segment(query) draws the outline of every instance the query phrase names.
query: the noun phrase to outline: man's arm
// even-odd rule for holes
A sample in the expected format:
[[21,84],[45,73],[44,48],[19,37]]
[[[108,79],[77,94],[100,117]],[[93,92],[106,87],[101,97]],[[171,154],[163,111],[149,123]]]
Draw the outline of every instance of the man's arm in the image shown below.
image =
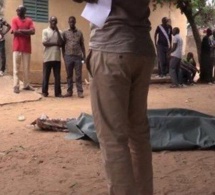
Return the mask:
[[83,34],[81,35],[80,44],[83,55],[83,60],[87,59],[86,58],[86,53],[85,49],[84,40]]
[[[28,36],[36,34],[35,33],[35,28],[32,20],[30,20],[30,24],[29,29],[19,29],[17,25],[16,28],[12,28],[13,29],[12,33],[16,35],[24,35]],[[13,25],[11,26],[13,27]]]
[[173,43],[173,48],[172,46],[171,53],[173,53],[176,49],[178,44],[177,43]]
[[65,30],[62,34],[63,40],[62,49],[62,53],[64,57],[65,54],[65,47],[66,41]]
[[34,35],[35,33],[35,29],[31,28],[33,29],[19,29],[15,31],[13,31],[14,34],[18,34],[17,33],[19,34],[26,35]]
[[56,25],[56,29],[55,29],[58,35],[58,39],[57,43],[59,47],[62,47],[63,45],[63,41],[64,43],[61,33],[60,33],[58,28]]
[[42,42],[43,46],[47,47],[58,46],[57,42],[50,42],[49,37],[48,39],[48,35],[45,29],[44,29],[42,33]]
[[158,26],[157,28],[154,35],[154,41],[155,47],[157,45],[157,41],[158,31]]
[[170,36],[169,34],[170,46],[172,43],[172,26],[170,26]]
[[3,36],[9,32],[11,28],[11,25],[5,21],[4,22],[4,26],[6,26],[6,28],[5,32],[2,33]]

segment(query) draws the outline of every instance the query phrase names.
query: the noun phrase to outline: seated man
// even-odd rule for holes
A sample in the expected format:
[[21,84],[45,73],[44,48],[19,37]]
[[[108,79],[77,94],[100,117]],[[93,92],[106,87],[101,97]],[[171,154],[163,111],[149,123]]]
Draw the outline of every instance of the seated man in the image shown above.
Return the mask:
[[196,63],[194,59],[193,53],[192,52],[188,52],[186,58],[181,61],[179,75],[180,73],[180,83],[183,84],[187,84],[189,85],[194,83],[194,78],[196,74],[196,72],[200,72],[199,71],[196,67]]

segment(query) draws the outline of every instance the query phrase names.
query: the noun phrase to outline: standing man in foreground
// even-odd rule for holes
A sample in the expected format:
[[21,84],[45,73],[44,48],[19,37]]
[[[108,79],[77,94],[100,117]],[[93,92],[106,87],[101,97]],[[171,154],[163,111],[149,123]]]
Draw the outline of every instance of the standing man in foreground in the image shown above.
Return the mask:
[[63,96],[66,97],[71,97],[73,94],[73,71],[75,68],[76,86],[79,99],[84,97],[83,93],[82,80],[82,60],[85,60],[86,54],[85,56],[85,51],[84,40],[82,32],[76,28],[76,19],[74,16],[70,16],[68,21],[69,25],[69,29],[63,32],[64,45],[63,50],[67,74],[67,85],[68,83],[67,93]]
[[[5,44],[5,40],[4,36],[8,33],[11,28],[10,24],[9,24],[2,18],[0,18],[0,55],[1,61],[0,76],[3,76],[6,68],[6,59]],[[4,28],[5,27],[7,28]]]
[[[105,23],[104,27],[100,28],[92,25],[91,29],[90,46],[91,50],[86,61],[92,79],[90,84],[93,115],[101,150],[107,178],[109,193],[111,195],[153,195],[152,159],[149,126],[147,116],[147,100],[150,78],[154,64],[155,56],[155,52],[151,38],[149,33],[151,26],[148,18],[150,14],[149,5],[149,0],[139,0],[131,1],[113,0],[111,11]],[[94,0],[85,0],[90,3],[97,2]],[[80,3],[84,0],[73,0]]]
[[31,35],[35,35],[35,30],[33,22],[31,18],[25,16],[26,12],[26,8],[22,5],[21,5],[17,8],[16,13],[17,11],[17,17],[13,18],[12,21],[12,32],[14,36],[13,43],[13,69],[14,89],[14,93],[19,93],[20,91],[20,67],[22,61],[23,69],[23,80],[24,90],[34,90],[30,85],[29,77],[30,69],[31,46]]

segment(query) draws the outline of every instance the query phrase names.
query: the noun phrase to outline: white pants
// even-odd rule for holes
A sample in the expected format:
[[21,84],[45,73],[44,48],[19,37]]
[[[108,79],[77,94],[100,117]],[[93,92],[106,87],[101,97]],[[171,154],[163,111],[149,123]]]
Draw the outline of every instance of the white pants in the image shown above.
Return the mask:
[[[14,87],[19,87],[20,83],[20,79],[21,80],[23,81],[23,86],[24,88],[28,86],[29,84],[29,77],[30,63],[30,59],[31,55],[30,53],[26,53],[15,51],[13,53],[13,74],[14,84],[13,82]],[[21,77],[20,72],[21,63],[22,63],[23,69],[23,79],[19,78]]]

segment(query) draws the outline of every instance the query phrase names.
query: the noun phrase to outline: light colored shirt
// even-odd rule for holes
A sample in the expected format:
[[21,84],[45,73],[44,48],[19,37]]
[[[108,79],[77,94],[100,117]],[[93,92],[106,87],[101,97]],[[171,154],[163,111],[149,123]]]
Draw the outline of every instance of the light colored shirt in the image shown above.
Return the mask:
[[[61,50],[59,46],[50,46],[48,47],[44,47],[44,53],[43,58],[44,56],[43,60],[44,62],[55,61],[61,61]],[[58,33],[54,30],[53,30],[49,27],[45,29],[42,32],[42,42],[46,42],[47,41],[53,43],[57,43],[58,39]],[[59,31],[61,34],[62,36],[62,33],[59,29]]]
[[180,35],[178,34],[176,34],[173,38],[173,44],[176,43],[177,45],[177,46],[174,52],[171,53],[171,56],[176,57],[180,59],[182,58],[182,53],[183,41]]
[[110,14],[107,19],[104,26],[101,28],[96,27],[96,26],[91,24],[91,30],[90,43],[89,45],[91,49],[96,50],[107,52],[122,53],[129,53],[127,52],[135,53],[139,53],[147,55],[151,55],[154,49],[149,32],[151,29],[151,25],[148,18],[150,14],[149,5],[149,0],[137,0],[133,1],[129,0],[125,1],[119,0],[112,1],[112,6]]

